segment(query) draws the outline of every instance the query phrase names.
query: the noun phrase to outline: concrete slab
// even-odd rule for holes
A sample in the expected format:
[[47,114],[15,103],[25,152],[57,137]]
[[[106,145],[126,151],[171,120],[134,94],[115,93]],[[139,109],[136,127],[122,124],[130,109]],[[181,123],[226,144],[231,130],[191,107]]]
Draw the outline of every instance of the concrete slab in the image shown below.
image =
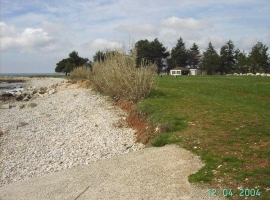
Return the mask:
[[203,166],[199,158],[188,151],[175,145],[168,145],[161,148],[148,148],[135,152],[96,162],[87,166],[80,167],[49,174],[45,176],[18,182],[7,185],[0,188],[1,200],[14,200],[25,199],[29,200],[58,199],[80,200],[87,199],[154,199],[211,199],[207,194],[207,189],[195,187],[188,182],[188,175],[195,172]]

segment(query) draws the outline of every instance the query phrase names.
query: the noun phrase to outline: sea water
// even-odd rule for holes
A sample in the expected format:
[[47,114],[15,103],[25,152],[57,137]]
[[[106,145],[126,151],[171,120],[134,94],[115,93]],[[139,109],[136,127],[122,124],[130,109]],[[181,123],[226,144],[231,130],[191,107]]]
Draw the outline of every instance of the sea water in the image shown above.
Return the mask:
[[[11,93],[13,94],[17,92],[18,91],[23,90],[23,87],[24,83],[22,82],[14,82],[10,83],[6,82],[2,82],[0,81],[0,95],[4,93]],[[39,76],[65,76],[65,74],[63,73],[0,73],[0,80],[1,78],[2,77],[22,77]]]
[[14,82],[10,83],[4,82],[0,82],[0,95],[4,93],[16,93],[18,91],[23,90],[23,84],[25,83],[21,82]]

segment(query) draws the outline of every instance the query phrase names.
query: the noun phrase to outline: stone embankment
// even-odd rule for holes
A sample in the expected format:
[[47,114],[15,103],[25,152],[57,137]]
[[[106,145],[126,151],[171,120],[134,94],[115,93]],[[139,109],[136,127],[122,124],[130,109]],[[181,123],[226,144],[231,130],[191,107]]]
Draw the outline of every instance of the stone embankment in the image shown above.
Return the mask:
[[14,182],[31,178],[73,167],[92,163],[98,160],[112,157],[116,155],[123,154],[144,148],[144,144],[136,143],[135,131],[127,126],[125,121],[126,117],[126,113],[120,109],[112,105],[108,99],[97,94],[89,89],[80,88],[76,85],[63,79],[51,78],[39,78],[28,81],[23,91],[15,93],[17,101],[7,103],[2,101],[0,120],[0,169],[1,173],[0,186]]

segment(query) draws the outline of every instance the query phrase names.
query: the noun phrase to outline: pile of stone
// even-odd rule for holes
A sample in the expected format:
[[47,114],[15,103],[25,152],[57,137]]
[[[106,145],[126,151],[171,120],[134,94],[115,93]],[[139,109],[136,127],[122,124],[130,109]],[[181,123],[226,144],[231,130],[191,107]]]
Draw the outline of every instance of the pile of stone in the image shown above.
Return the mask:
[[[47,78],[45,79],[32,79],[28,81],[27,82],[24,86],[24,88],[20,88],[16,90],[13,90],[7,93],[3,93],[0,97],[0,109],[11,109],[12,107],[16,107],[20,109],[31,107],[33,107],[28,105],[33,100],[40,97],[49,97],[57,92],[69,87],[73,84],[73,82],[62,79],[52,78]],[[14,105],[15,101],[21,101],[22,103],[23,104]],[[73,87],[76,88],[76,86]]]
[[37,106],[37,104],[32,102],[29,102],[25,104],[15,105],[9,103],[0,105],[0,109],[11,109],[13,107],[17,107],[19,109],[28,108],[32,108]]
[[[29,101],[19,101],[4,105],[5,109],[0,110],[0,129],[1,141],[0,150],[1,154],[0,159],[0,168],[1,174],[0,183],[0,187],[13,182],[27,179],[78,166],[87,165],[96,161],[111,158],[114,156],[142,149],[144,145],[136,143],[135,130],[129,128],[125,122],[126,113],[117,108],[113,105],[105,98],[86,88],[78,88],[77,84],[59,79],[41,79],[28,82],[25,91],[29,93],[33,91],[32,97]],[[33,98],[35,96],[46,96],[46,94],[50,96],[41,98]],[[51,96],[53,89],[58,91]],[[58,84],[51,84],[56,82],[57,80]]]
[[236,73],[232,74],[226,74],[226,76],[261,76],[265,77],[266,76],[270,76],[270,74],[260,73],[252,74],[254,73],[241,73],[237,74],[239,73]]
[[56,87],[57,89],[58,83],[54,83],[52,84],[51,84],[47,87],[42,87],[38,88],[34,86],[34,87],[31,86],[24,90],[16,92],[14,95],[17,101],[28,101],[32,98],[40,97],[44,97],[49,96],[57,92]]

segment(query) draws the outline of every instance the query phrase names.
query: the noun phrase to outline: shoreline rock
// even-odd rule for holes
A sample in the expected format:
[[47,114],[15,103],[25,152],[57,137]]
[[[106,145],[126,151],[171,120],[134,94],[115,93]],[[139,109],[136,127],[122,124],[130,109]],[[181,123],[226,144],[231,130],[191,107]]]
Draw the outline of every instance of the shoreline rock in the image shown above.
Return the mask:
[[0,104],[0,109],[10,109],[11,107],[11,105],[9,104],[2,104],[1,106]]
[[[67,85],[66,80],[62,79],[55,83],[51,83],[47,86],[32,86],[34,85],[30,83],[30,80],[24,82],[28,85],[23,88],[20,88],[13,91],[5,92],[0,96],[0,100],[5,101],[3,102],[8,101],[14,99],[17,101],[28,101],[34,98],[50,96],[56,93],[57,91],[57,87],[61,87],[63,85]],[[51,79],[52,80],[55,78]]]

